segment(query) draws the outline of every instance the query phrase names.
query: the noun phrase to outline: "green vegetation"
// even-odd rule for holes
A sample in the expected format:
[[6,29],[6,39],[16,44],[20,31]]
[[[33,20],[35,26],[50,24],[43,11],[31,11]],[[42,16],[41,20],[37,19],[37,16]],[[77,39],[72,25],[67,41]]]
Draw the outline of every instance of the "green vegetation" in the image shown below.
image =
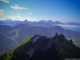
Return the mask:
[[[1,60],[22,60],[20,59],[24,60],[28,59],[27,60],[33,59],[31,60],[36,60],[36,59],[32,57],[37,57],[37,58],[41,57],[42,59],[43,55],[45,57],[47,53],[49,55],[47,55],[49,59],[50,57],[53,58],[53,55],[57,55],[55,56],[61,58],[61,60],[64,60],[64,58],[79,58],[80,56],[79,52],[80,54],[80,48],[73,44],[73,43],[72,39],[68,40],[67,40],[63,34],[60,34],[56,33],[55,36],[54,36],[50,38],[48,38],[44,36],[38,36],[41,38],[37,39],[38,40],[34,42],[36,43],[31,43],[31,38],[33,41],[35,37],[36,38],[38,35],[33,36],[29,36],[28,38],[23,41],[23,43],[18,46],[14,49],[13,50],[9,50],[9,52],[4,54],[2,58],[4,58]],[[36,51],[34,52],[33,56],[30,57],[29,53],[30,54],[31,54],[33,49]],[[44,48],[43,48],[44,46],[46,50],[45,51],[44,53]],[[49,45],[48,46],[48,47],[45,46]],[[38,51],[41,50],[41,52]],[[25,54],[26,52],[27,54],[28,55]],[[55,59],[58,60],[60,59]],[[53,60],[55,60],[54,58]],[[49,49],[51,50],[48,50]]]
[[30,41],[30,40],[33,36],[34,35],[30,36],[23,41],[17,48],[21,46]]
[[13,53],[15,50],[16,49],[28,42],[30,41],[30,39],[34,36],[29,36],[28,38],[24,40],[22,44],[21,44],[15,48],[11,50],[7,53],[6,52],[6,56],[4,56],[4,60],[10,60],[10,59],[13,55]]

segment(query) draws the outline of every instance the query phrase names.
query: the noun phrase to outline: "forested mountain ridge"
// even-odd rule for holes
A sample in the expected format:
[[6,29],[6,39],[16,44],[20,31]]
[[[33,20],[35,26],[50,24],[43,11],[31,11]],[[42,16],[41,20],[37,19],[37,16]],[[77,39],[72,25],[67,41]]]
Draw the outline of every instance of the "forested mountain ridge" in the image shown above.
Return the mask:
[[60,35],[56,33],[53,37],[48,37],[39,35],[35,35],[30,38],[29,37],[26,41],[25,39],[26,42],[21,44],[20,46],[14,49],[14,51],[12,50],[5,54],[1,57],[1,60],[9,59],[10,60],[21,60],[19,59],[26,60],[46,60],[47,59],[52,60],[56,59],[54,60],[64,60],[66,58],[80,58],[80,53],[79,55],[80,51],[80,48],[73,44],[72,40],[68,41],[70,40],[67,40],[63,34],[60,34]]

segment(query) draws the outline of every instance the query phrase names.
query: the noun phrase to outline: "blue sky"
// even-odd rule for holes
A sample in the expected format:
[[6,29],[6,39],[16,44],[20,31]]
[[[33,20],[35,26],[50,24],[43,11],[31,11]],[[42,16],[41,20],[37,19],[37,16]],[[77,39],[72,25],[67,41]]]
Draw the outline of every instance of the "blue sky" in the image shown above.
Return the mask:
[[23,20],[27,19],[31,21],[32,21],[47,20],[45,21],[50,20],[54,21],[69,22],[80,22],[80,0],[0,0],[0,20],[12,19],[13,20]]

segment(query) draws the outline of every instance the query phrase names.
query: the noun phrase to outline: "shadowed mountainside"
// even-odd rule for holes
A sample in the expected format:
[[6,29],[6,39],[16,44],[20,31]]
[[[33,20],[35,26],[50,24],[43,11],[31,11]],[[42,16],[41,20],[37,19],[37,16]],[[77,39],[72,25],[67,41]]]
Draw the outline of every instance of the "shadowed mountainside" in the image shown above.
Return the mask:
[[29,38],[25,40],[27,42],[23,43],[16,48],[15,47],[14,51],[12,50],[1,57],[2,60],[8,59],[11,60],[21,60],[19,59],[26,60],[48,60],[46,59],[53,60],[64,60],[64,58],[80,58],[80,53],[79,55],[80,51],[80,48],[73,44],[72,40],[68,41],[70,40],[67,40],[63,34],[60,34],[60,35],[56,33],[54,37],[48,37],[39,35],[35,35],[29,39]]
[[[7,25],[0,25],[0,36],[3,36],[3,37],[0,37],[1,40],[0,41],[1,41],[1,45],[0,46],[2,47],[0,48],[0,57],[5,52],[7,52],[9,50],[15,47],[19,44],[22,43],[24,41],[24,39],[26,39],[26,37],[30,36],[30,35],[35,35],[35,34],[42,35],[49,37],[53,36],[54,33],[58,32],[59,34],[64,34],[67,38],[72,38],[74,40],[74,42],[76,42],[76,43],[79,42],[79,38],[80,38],[80,33],[75,31],[71,31],[71,30],[65,30],[65,29],[63,29],[62,27],[59,26],[52,26],[52,27],[31,26],[27,24],[20,24],[13,27],[10,26],[7,26]],[[79,44],[76,44],[77,46],[79,46]],[[11,44],[12,41],[14,42]],[[5,42],[2,42],[2,41],[5,41]],[[5,45],[5,42],[6,42],[6,45]],[[5,49],[7,47],[7,50]],[[76,38],[76,39],[75,38]],[[75,40],[74,39],[75,39]],[[10,42],[10,43],[9,43]],[[9,47],[9,48],[8,47]]]

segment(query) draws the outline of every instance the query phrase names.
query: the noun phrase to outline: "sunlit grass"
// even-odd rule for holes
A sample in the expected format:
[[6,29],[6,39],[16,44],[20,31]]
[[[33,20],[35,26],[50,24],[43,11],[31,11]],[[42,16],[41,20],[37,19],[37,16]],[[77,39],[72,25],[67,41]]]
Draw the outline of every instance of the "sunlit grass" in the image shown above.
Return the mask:
[[5,55],[4,60],[10,60],[13,55],[13,53],[15,50],[16,49],[28,42],[30,41],[30,39],[34,36],[30,36],[27,38],[18,46],[7,53],[6,52],[6,57]]

